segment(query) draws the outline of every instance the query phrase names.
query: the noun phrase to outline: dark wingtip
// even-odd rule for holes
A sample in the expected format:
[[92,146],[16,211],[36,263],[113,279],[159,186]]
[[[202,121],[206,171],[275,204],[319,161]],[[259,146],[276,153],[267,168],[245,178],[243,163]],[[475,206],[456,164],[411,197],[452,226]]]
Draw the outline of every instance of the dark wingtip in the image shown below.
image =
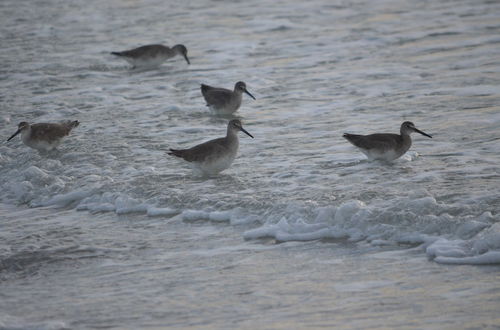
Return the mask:
[[119,52],[112,52],[109,54],[117,56],[121,56],[123,55]]
[[200,86],[202,94],[203,94],[209,91],[210,86],[203,84],[201,84],[201,88]]
[[182,158],[181,150],[172,149],[168,149],[171,151],[166,154]]

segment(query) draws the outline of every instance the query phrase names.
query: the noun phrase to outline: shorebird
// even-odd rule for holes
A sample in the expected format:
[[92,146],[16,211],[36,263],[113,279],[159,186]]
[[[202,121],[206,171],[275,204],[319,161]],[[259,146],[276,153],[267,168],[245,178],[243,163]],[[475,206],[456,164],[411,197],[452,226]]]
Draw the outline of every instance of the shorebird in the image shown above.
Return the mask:
[[242,127],[241,121],[237,119],[234,119],[228,122],[226,137],[211,140],[187,149],[170,149],[169,155],[172,155],[183,159],[193,164],[196,170],[200,170],[203,174],[210,175],[216,174],[230,167],[235,158],[238,150],[239,142],[237,132],[241,131],[253,138],[253,136]]
[[227,89],[209,86],[201,83],[201,91],[203,96],[211,110],[217,113],[224,114],[231,114],[235,112],[240,107],[242,100],[242,93],[244,92],[255,100],[255,97],[248,91],[244,82],[240,81],[235,84],[233,91]]
[[54,149],[60,144],[63,137],[69,135],[71,130],[79,125],[79,121],[69,121],[58,123],[39,123],[30,125],[28,122],[19,122],[18,129],[7,141],[9,141],[21,132],[21,138],[24,144],[34,149],[41,151],[48,151]]
[[189,65],[190,62],[187,56],[187,48],[181,44],[176,45],[171,48],[163,45],[156,44],[152,45],[146,45],[134,49],[118,52],[111,52],[112,55],[123,57],[128,62],[133,65],[133,68],[138,67],[155,67],[161,65],[164,61],[177,55],[182,55]]
[[410,147],[412,143],[410,135],[413,132],[417,132],[432,139],[432,136],[423,132],[416,128],[412,122],[406,121],[402,123],[400,130],[400,134],[381,133],[366,135],[360,135],[345,133],[343,137],[363,152],[367,156],[369,160],[382,160],[391,161],[403,156]]

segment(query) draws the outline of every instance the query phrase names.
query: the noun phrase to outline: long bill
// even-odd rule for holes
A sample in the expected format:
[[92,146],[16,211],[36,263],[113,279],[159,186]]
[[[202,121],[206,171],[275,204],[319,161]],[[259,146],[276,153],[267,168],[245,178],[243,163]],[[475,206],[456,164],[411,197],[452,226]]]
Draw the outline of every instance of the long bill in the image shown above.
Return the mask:
[[189,66],[190,62],[187,56],[188,55],[184,55],[185,60],[186,60]]
[[249,92],[249,91],[245,89],[245,93],[247,94],[255,100],[257,99]]
[[419,130],[420,129],[414,128],[415,131],[421,134],[430,138],[432,138],[432,136],[424,132]]
[[251,134],[242,127],[239,127],[240,130],[245,133],[252,138],[254,138]]
[[21,129],[19,129],[6,141],[10,141],[12,139],[21,132]]

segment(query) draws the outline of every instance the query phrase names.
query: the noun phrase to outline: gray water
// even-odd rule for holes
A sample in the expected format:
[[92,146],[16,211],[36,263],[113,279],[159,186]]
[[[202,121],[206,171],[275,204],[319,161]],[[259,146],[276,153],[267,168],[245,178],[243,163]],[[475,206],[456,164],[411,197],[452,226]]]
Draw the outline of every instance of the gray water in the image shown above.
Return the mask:
[[[410,1],[250,1],[242,2],[190,1],[175,3],[160,1],[7,1],[1,1],[0,135],[7,139],[20,121],[53,122],[70,119],[82,122],[54,153],[40,153],[23,145],[19,138],[0,144],[0,327],[13,329],[212,327],[216,328],[499,328],[500,288],[500,165],[498,128],[500,121],[500,3],[493,1],[418,2]],[[200,94],[200,83],[230,88],[242,79],[257,100],[246,97],[236,115],[255,139],[241,134],[239,155],[230,169],[210,178],[197,176],[185,162],[165,155],[168,148],[188,147],[225,134],[228,117],[212,116]],[[342,137],[342,133],[397,132],[404,120],[410,120],[434,139],[412,134],[413,146],[407,154],[392,163],[370,162]],[[185,44],[191,65],[179,56],[152,70],[131,70],[126,62],[108,53],[152,43]]]

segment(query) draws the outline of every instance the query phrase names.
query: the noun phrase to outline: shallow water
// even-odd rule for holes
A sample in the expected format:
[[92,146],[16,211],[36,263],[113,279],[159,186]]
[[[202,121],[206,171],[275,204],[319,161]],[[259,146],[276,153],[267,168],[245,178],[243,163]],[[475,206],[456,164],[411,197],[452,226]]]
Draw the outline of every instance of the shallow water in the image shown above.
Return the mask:
[[[2,99],[0,135],[9,138],[19,121],[46,122],[77,118],[81,123],[54,153],[41,154],[23,145],[18,138],[0,145],[0,211],[2,215],[0,257],[0,326],[11,328],[133,328],[175,326],[246,327],[251,328],[330,327],[463,328],[498,325],[500,244],[500,158],[499,151],[500,95],[500,4],[493,1],[423,2],[401,1],[310,1],[240,2],[196,1],[172,4],[161,1],[129,2],[67,1],[1,2],[0,94]],[[240,153],[230,169],[213,178],[198,177],[184,162],[165,155],[169,147],[187,147],[224,134],[228,118],[212,116],[201,97],[199,83],[230,88],[242,79],[257,101],[245,96],[237,115],[255,139],[240,133]],[[404,120],[411,120],[433,140],[414,133],[411,151],[393,163],[370,162],[342,138],[342,133],[396,132]],[[108,53],[150,43],[186,44],[191,66],[178,56],[155,70],[131,70],[126,63]],[[475,266],[447,266],[443,264],[469,264]]]

